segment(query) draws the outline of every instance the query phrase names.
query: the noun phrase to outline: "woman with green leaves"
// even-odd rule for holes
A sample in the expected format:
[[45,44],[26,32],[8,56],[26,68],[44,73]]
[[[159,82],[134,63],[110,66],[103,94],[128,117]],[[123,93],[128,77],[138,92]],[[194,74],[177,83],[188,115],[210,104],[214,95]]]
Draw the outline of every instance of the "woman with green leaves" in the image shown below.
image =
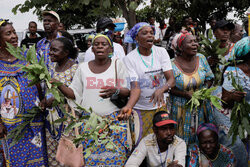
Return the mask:
[[[222,144],[229,147],[234,153],[237,160],[237,166],[244,167],[248,167],[247,158],[247,154],[244,145],[241,140],[245,138],[245,130],[249,136],[249,125],[250,91],[250,53],[250,45],[249,37],[245,37],[236,43],[233,49],[229,58],[230,64],[224,68],[223,83],[221,88],[214,93],[223,100],[223,109],[218,111],[216,109],[213,115],[215,124],[219,127],[220,131],[219,135],[221,143]],[[228,138],[228,135],[233,137]]]
[[198,107],[196,111],[190,111],[190,109],[186,107],[186,103],[192,98],[194,92],[203,88],[207,88],[211,87],[214,76],[211,70],[205,57],[201,54],[197,54],[198,44],[196,37],[188,33],[181,33],[177,40],[176,57],[172,61],[173,72],[175,77],[176,85],[171,91],[171,110],[173,115],[173,119],[178,122],[177,133],[180,137],[184,139],[187,144],[195,143],[196,139],[195,135],[198,125],[204,122],[209,122],[211,114],[211,107],[210,103],[205,103]]
[[[26,114],[30,110],[35,107],[38,100],[38,91],[36,86],[29,87],[30,81],[23,75],[27,74],[18,65],[28,65],[28,63],[13,56],[7,49],[7,43],[17,48],[18,44],[18,38],[15,30],[11,23],[4,19],[0,19],[0,103],[1,107],[0,111],[1,115],[0,120],[0,131],[1,143],[0,147],[4,149],[4,156],[5,160],[3,160],[2,152],[0,152],[0,166],[47,166],[47,155],[45,145],[44,123],[42,117],[36,117],[30,124],[22,124],[24,120],[22,116]],[[41,111],[35,109],[30,112],[37,113]],[[21,126],[27,126],[21,133]],[[14,129],[18,130],[13,134],[9,133]]]
[[[104,118],[108,118],[109,120],[116,119],[119,113],[119,108],[110,100],[111,96],[121,97],[126,97],[129,95],[129,91],[126,80],[128,75],[127,74],[125,65],[118,59],[112,58],[113,48],[113,43],[109,36],[98,34],[93,38],[92,45],[92,50],[95,55],[95,59],[91,61],[80,64],[78,68],[71,84],[69,87],[62,85],[58,87],[67,98],[74,100],[83,107],[87,109],[92,108],[92,112]],[[106,126],[93,134],[93,139],[82,142],[85,150],[89,145],[98,141],[102,141],[102,144],[97,146],[93,145],[90,154],[85,155],[85,162],[86,166],[123,166],[127,159],[128,148],[127,137],[127,131],[124,129],[117,129],[107,130],[110,129]],[[126,127],[123,121],[114,120],[116,125],[120,125],[122,127]],[[108,141],[106,140],[112,140],[113,144],[105,145]],[[96,121],[91,122],[91,127],[96,126]],[[89,113],[84,112],[83,115],[88,115]],[[98,138],[95,134],[98,133]],[[101,136],[107,136],[104,138]]]
[[[51,42],[50,53],[49,52],[51,62],[55,62],[54,63],[51,70],[51,76],[55,79],[68,86],[70,85],[72,81],[76,71],[79,65],[75,63],[74,59],[76,59],[78,54],[78,50],[74,46],[74,45],[70,39],[63,37],[55,39]],[[69,137],[71,139],[73,139],[74,135],[73,131],[68,134],[64,133],[65,126],[71,122],[69,120],[62,123],[54,123],[57,119],[65,117],[64,115],[57,105],[53,107],[54,97],[48,96],[46,100],[44,99],[41,104],[42,106],[46,106],[46,140],[48,156],[48,160],[49,166],[53,167],[56,166],[60,166],[60,163],[56,159],[56,152],[58,145],[60,139],[62,135]]]

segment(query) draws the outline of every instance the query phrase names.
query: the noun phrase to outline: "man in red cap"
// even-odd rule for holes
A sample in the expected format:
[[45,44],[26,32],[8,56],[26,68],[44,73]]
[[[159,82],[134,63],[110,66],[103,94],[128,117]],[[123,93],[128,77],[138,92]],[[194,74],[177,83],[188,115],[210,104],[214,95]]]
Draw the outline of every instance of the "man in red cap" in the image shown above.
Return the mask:
[[153,129],[154,133],[150,134],[141,140],[139,144],[135,149],[124,167],[139,167],[146,156],[147,160],[147,166],[162,167],[185,167],[186,145],[185,141],[175,135],[175,124],[178,124],[169,118],[169,114],[165,111],[160,111],[155,114],[153,120]]

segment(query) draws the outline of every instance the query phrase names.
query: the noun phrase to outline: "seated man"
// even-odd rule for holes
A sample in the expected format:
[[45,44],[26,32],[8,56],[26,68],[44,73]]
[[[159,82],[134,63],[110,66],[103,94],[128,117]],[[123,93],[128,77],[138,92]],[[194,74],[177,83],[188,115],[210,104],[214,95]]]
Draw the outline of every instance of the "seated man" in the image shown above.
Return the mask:
[[169,114],[165,111],[160,111],[155,114],[153,120],[153,129],[154,133],[147,136],[142,139],[126,163],[125,167],[137,167],[141,164],[145,157],[147,157],[147,166],[150,167],[185,167],[186,143],[180,138],[175,135],[175,124],[178,124],[174,121],[169,119]]

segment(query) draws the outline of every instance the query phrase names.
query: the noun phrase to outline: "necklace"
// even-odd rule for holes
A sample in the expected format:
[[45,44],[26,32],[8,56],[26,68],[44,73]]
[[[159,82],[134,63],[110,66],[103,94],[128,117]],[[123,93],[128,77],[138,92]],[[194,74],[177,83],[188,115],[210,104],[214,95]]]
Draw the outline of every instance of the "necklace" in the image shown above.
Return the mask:
[[[146,68],[150,68],[149,67],[144,60],[141,55],[139,51],[139,48],[137,48],[138,53],[142,61]],[[153,52],[151,48],[151,56],[152,54],[151,61],[151,66],[150,66],[152,69],[153,65]]]
[[164,162],[162,160],[160,149],[158,144],[157,142],[158,151],[160,156],[161,166],[164,167],[165,167],[166,162],[168,153],[168,150],[166,150],[166,154]]
[[[216,157],[213,159],[212,159],[207,156],[206,156],[209,160],[213,162],[214,161],[218,158],[220,151],[220,147],[222,146],[220,146],[217,153]],[[206,155],[205,153],[204,155]]]
[[64,72],[65,70],[65,68],[68,64],[69,60],[69,58],[61,68],[60,66],[60,70],[58,70],[59,66],[57,62],[57,72]]

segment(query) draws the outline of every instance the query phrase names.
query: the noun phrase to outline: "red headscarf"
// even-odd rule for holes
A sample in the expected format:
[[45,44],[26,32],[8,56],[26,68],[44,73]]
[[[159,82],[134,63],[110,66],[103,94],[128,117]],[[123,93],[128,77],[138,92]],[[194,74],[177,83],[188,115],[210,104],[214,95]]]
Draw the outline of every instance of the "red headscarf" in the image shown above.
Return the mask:
[[178,39],[178,47],[180,48],[182,44],[182,43],[186,38],[188,35],[192,35],[188,32],[186,31],[184,32],[182,32]]

